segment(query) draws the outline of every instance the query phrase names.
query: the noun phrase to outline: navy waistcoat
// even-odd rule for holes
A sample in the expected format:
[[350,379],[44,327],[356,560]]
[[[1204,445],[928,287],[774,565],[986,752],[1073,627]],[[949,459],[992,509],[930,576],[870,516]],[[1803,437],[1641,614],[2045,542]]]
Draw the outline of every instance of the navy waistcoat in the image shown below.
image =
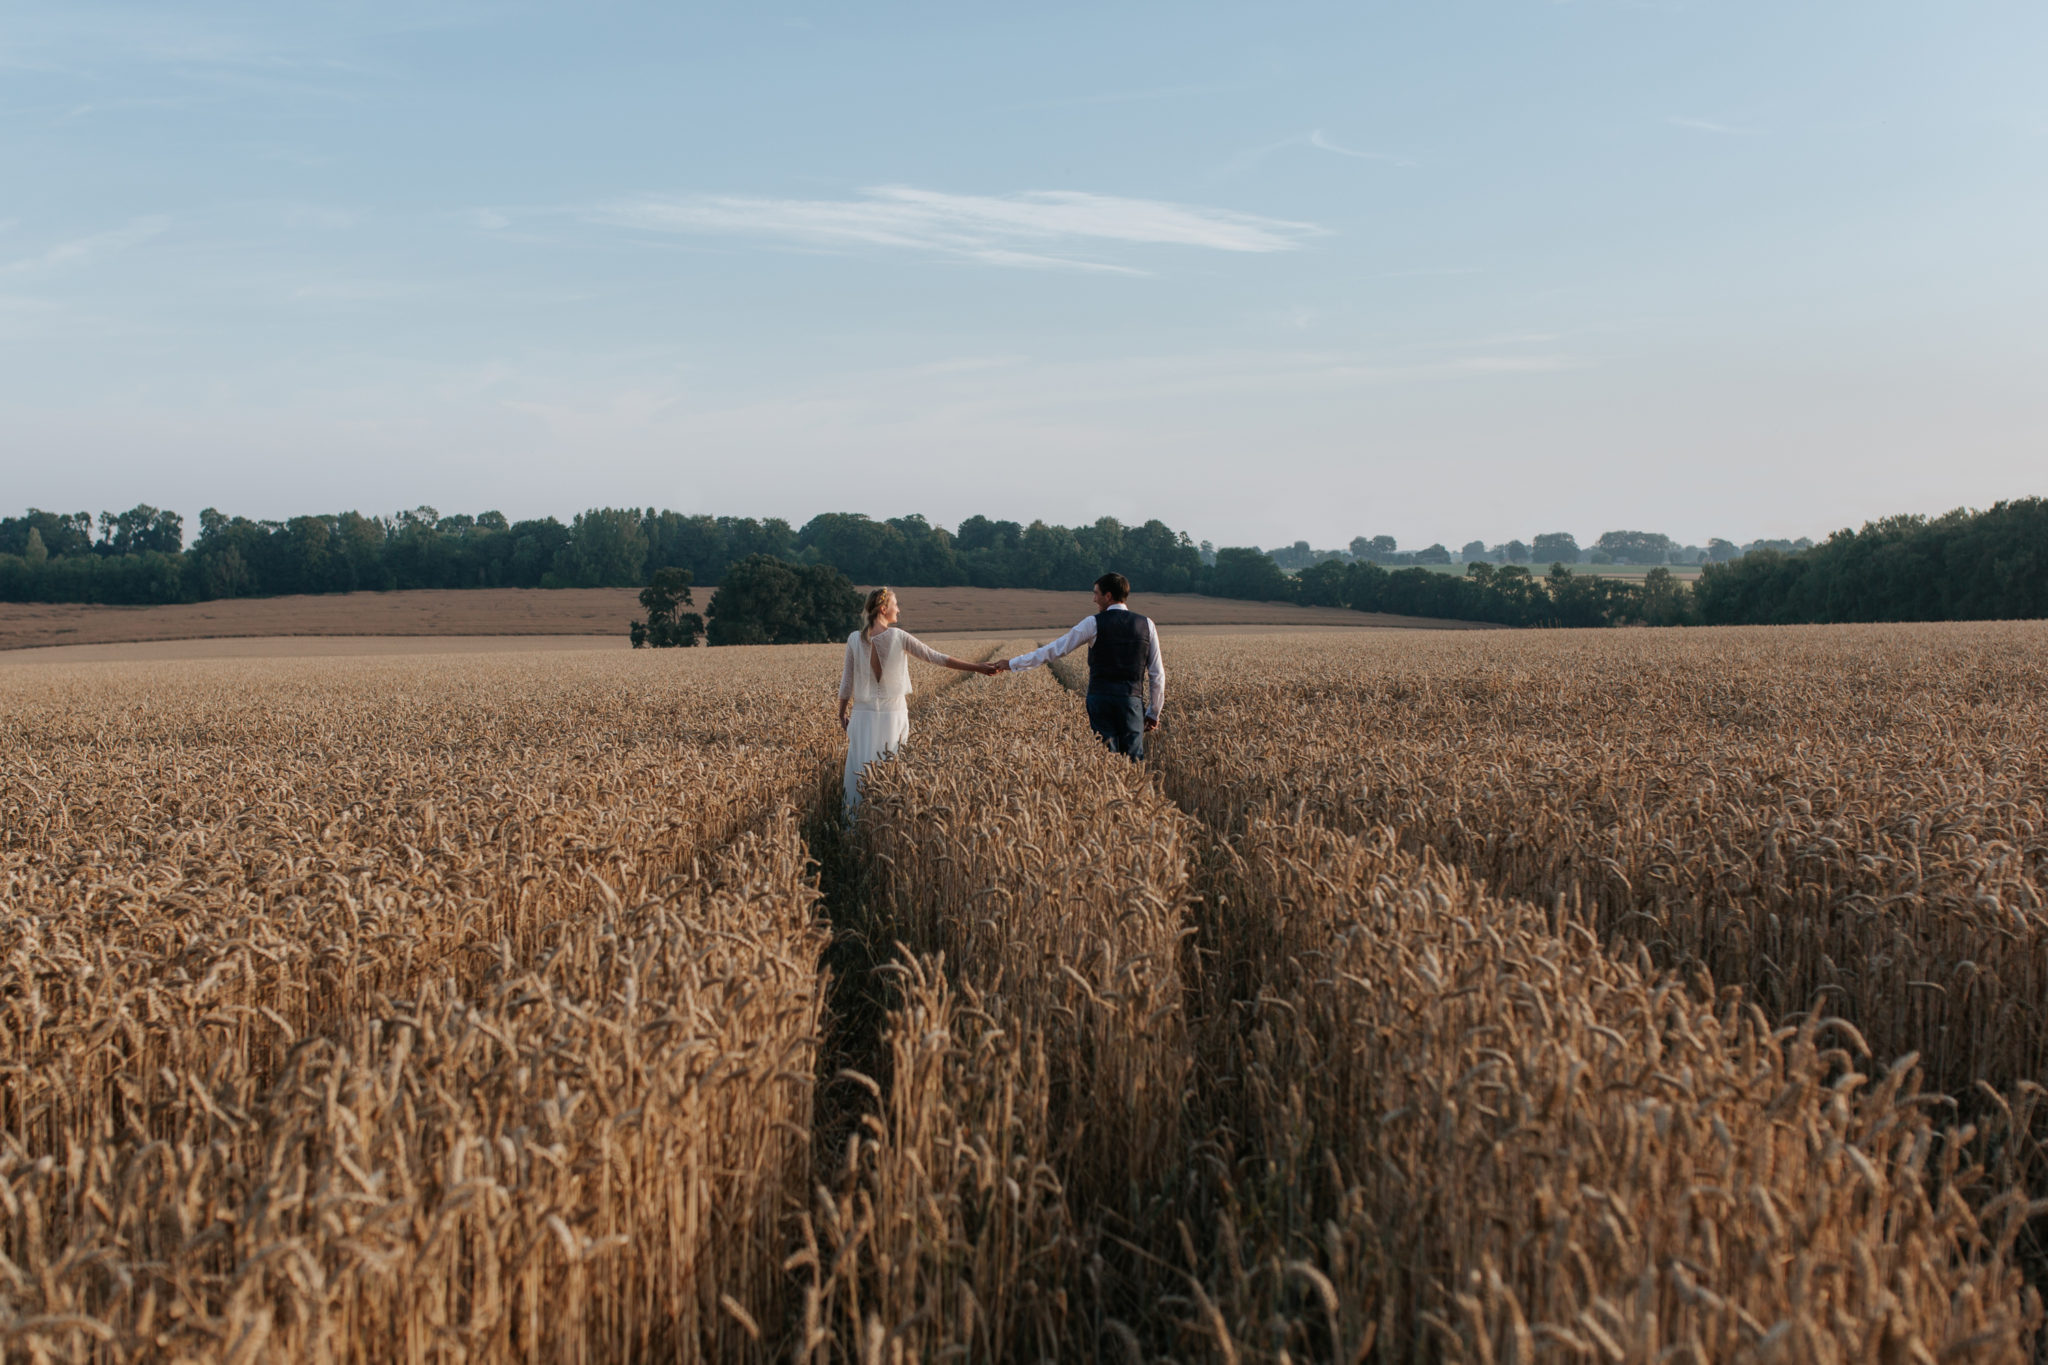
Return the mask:
[[1089,692],[1131,695],[1140,694],[1144,689],[1150,653],[1149,619],[1126,609],[1104,611],[1095,615],[1097,634],[1088,651]]

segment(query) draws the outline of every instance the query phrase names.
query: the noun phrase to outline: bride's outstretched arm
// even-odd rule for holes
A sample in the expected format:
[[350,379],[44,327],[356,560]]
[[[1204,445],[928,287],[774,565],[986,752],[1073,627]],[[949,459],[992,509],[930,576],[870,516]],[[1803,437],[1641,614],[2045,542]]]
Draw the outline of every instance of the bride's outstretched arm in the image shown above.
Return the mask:
[[850,708],[854,692],[854,647],[849,643],[844,663],[838,695],[838,719],[843,732],[849,727]]
[[958,671],[978,673],[985,675],[994,671],[992,666],[953,657],[931,648],[915,637],[903,632],[905,649],[927,662]]

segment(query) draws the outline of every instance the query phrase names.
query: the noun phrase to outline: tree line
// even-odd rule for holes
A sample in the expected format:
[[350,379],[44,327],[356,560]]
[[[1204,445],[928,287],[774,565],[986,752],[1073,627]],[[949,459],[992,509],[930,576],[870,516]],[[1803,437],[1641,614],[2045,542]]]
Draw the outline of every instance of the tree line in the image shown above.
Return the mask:
[[[2003,501],[1981,512],[1959,509],[1938,517],[1899,515],[1836,532],[1824,541],[1756,543],[1706,562],[1690,587],[1660,565],[1636,582],[1576,575],[1555,558],[1541,577],[1522,565],[1468,557],[1461,578],[1419,567],[1389,569],[1374,560],[1323,558],[1289,576],[1271,556],[1236,550],[1219,551],[1210,591],[1223,596],[1274,597],[1359,610],[1535,626],[1839,623],[2048,618],[2048,499]],[[1638,564],[1665,550],[1648,536],[1629,547],[1620,533],[1600,538],[1617,563],[1632,552]]]
[[1811,547],[1812,540],[1756,540],[1744,545],[1714,537],[1705,546],[1681,544],[1666,534],[1632,530],[1604,531],[1593,543],[1582,547],[1574,534],[1566,532],[1537,533],[1529,543],[1516,538],[1490,545],[1481,539],[1467,542],[1455,553],[1440,541],[1417,550],[1401,550],[1393,535],[1356,536],[1346,549],[1313,549],[1306,540],[1268,552],[1283,569],[1295,573],[1322,561],[1368,562],[1391,567],[1486,563],[1501,565],[1531,565],[1574,564],[1646,566],[1724,563],[1766,548],[1790,554]]
[[564,524],[553,517],[513,522],[498,512],[449,516],[425,506],[384,518],[351,512],[269,521],[202,511],[198,537],[186,549],[179,515],[148,507],[100,515],[97,539],[91,515],[31,511],[0,520],[0,600],[145,604],[306,593],[485,587],[641,587],[663,568],[685,569],[698,585],[717,585],[733,562],[763,555],[797,564],[830,564],[856,582],[910,585],[1078,589],[1112,568],[1158,592],[1200,591],[1206,566],[1198,546],[1157,519],[1129,527],[1110,517],[1079,527],[970,517],[953,533],[917,515],[881,520],[850,513],[824,513],[796,529],[784,520],[689,515],[657,509],[594,508]]
[[1108,569],[1123,573],[1147,593],[1183,592],[1530,626],[1973,619],[2048,616],[2048,501],[2027,499],[1937,517],[1896,516],[1812,542],[1711,543],[1700,581],[1690,589],[1659,567],[1635,583],[1575,574],[1565,566],[1576,561],[1656,563],[1675,557],[1668,536],[1611,531],[1585,552],[1567,532],[1538,535],[1524,558],[1513,542],[1480,555],[1467,544],[1463,577],[1426,567],[1451,561],[1447,549],[1401,552],[1390,536],[1359,537],[1347,551],[1217,549],[1155,520],[1129,526],[1109,517],[1078,527],[969,517],[952,532],[917,515],[879,520],[855,513],[822,513],[804,524],[629,508],[591,508],[564,524],[553,517],[513,522],[497,512],[444,516],[429,506],[380,518],[353,512],[262,522],[206,510],[189,549],[179,515],[142,505],[120,514],[30,512],[0,519],[0,600],[144,604],[297,593],[468,587],[643,587],[666,569],[715,586],[742,560],[773,580],[765,561],[831,567],[855,583],[1081,590]]
[[1997,503],[1980,513],[1959,509],[1939,517],[1898,515],[1839,532],[1809,549],[1791,554],[1768,550],[1705,568],[1692,593],[1698,620],[1710,624],[1765,624],[2010,619],[2048,617],[2048,499],[2029,498]]
[[1685,586],[1665,567],[1653,568],[1638,582],[1576,574],[1560,562],[1540,576],[1523,566],[1474,561],[1462,577],[1417,566],[1390,569],[1372,561],[1323,560],[1293,575],[1285,574],[1270,555],[1249,548],[1219,550],[1205,591],[1218,596],[1256,600],[1277,600],[1387,614],[1487,622],[1515,626],[1594,627],[1628,624],[1676,625],[1691,620],[1690,596]]
[[[590,508],[566,524],[552,517],[512,522],[500,513],[444,515],[425,506],[383,517],[347,512],[271,521],[201,512],[198,537],[187,550],[180,515],[144,505],[116,514],[30,512],[0,520],[0,599],[132,603],[413,588],[642,586],[663,568],[686,569],[696,585],[716,585],[730,564],[755,555],[839,567],[853,582],[1074,590],[1113,568],[1153,592],[1229,592],[1230,572],[1217,576],[1218,550],[1154,519],[1132,526],[1107,517],[1077,527],[970,516],[952,532],[915,515],[879,520],[853,513],[821,513],[797,529],[781,519],[718,517],[634,508]],[[1405,552],[1385,535],[1353,539],[1350,551],[1312,551],[1305,542],[1263,555],[1293,573],[1330,561],[1397,567],[1454,562],[1441,544]],[[1481,554],[1478,541],[1466,547],[1467,562],[1576,563],[1583,553],[1570,533],[1551,533]],[[1638,532],[1609,532],[1584,556],[1596,562],[1664,563],[1670,538]]]

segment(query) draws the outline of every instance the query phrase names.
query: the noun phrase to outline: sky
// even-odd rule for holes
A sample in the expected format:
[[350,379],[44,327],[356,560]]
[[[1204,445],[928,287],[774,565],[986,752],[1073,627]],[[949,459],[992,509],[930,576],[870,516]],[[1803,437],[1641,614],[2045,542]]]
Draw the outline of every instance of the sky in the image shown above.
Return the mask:
[[1218,544],[1342,546],[1358,534],[1394,534],[1403,546],[1643,528],[1689,543],[1822,534],[1872,518],[2048,493],[2048,7],[2035,0],[1419,0],[1333,4],[741,4],[0,2],[0,512],[158,507],[259,516],[417,507],[529,517],[615,504],[804,520],[821,510],[1073,522],[1156,517]]

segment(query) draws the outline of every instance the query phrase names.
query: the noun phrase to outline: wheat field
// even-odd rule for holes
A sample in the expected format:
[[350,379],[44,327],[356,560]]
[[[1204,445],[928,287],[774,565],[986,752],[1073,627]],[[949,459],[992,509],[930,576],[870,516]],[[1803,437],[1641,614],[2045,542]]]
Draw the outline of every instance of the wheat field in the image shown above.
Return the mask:
[[2048,1137],[2048,628],[1989,626],[1171,637],[1168,725],[1139,766],[1093,744],[1067,668],[988,679],[920,675],[910,746],[871,773],[857,820],[838,811],[837,647],[40,665],[0,676],[0,1359],[138,1361],[1151,1360],[1290,1361],[2029,1361],[2041,1350]]

